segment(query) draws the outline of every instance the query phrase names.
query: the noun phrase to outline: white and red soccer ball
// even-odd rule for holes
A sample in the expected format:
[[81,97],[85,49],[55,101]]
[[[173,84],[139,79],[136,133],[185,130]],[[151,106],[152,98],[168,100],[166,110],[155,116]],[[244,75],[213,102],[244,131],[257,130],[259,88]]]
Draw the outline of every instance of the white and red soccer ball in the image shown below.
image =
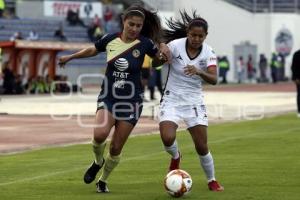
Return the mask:
[[192,186],[192,179],[190,175],[185,171],[180,169],[176,169],[169,172],[164,179],[164,186],[168,194],[169,193],[171,196],[176,197],[180,197],[186,194],[191,190]]

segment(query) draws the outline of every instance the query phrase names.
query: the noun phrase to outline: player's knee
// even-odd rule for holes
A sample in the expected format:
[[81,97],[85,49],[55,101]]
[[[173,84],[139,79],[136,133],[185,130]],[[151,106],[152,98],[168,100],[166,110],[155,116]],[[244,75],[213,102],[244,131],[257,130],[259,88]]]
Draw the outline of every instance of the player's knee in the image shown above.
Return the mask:
[[110,147],[110,155],[115,156],[117,156],[121,154],[121,149],[122,151],[121,147],[115,144],[111,144]]
[[198,154],[202,156],[206,155],[208,152],[208,145],[206,144],[202,144],[196,147],[196,149]]
[[169,146],[173,145],[175,141],[175,137],[169,136],[165,136],[163,137],[162,138],[162,139],[164,146]]
[[107,130],[104,128],[95,128],[94,131],[94,140],[99,143],[101,143],[106,140],[107,135],[109,134],[109,130]]

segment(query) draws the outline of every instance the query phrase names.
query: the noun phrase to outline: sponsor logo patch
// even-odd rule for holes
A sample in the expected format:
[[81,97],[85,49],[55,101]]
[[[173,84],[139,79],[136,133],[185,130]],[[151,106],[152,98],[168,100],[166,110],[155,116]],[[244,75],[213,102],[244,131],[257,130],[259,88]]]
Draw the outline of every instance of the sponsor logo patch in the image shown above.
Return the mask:
[[116,60],[114,64],[115,67],[120,71],[124,71],[128,68],[129,64],[128,61],[124,58],[120,58]]

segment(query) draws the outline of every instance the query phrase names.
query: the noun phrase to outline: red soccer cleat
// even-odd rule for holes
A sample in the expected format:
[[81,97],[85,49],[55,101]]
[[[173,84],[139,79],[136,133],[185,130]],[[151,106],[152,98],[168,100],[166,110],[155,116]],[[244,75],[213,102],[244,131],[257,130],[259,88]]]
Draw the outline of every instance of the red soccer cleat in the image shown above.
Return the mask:
[[216,192],[224,191],[224,187],[219,184],[216,180],[212,180],[214,181],[210,181],[208,184],[209,191],[210,190]]
[[169,171],[176,170],[174,169],[179,169],[180,167],[179,168],[181,158],[181,154],[182,153],[178,152],[179,153],[179,157],[176,159],[171,158],[170,166],[169,167]]

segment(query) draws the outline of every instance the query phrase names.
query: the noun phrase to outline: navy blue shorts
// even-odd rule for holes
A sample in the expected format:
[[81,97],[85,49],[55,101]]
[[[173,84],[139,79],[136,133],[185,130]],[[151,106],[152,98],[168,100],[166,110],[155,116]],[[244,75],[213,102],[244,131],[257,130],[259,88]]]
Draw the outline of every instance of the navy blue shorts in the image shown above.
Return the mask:
[[116,120],[122,121],[126,121],[130,123],[135,126],[139,119],[142,112],[143,106],[142,101],[132,102],[128,102],[118,101],[106,99],[98,99],[97,104],[97,111],[101,109],[104,109],[109,111],[113,116]]

